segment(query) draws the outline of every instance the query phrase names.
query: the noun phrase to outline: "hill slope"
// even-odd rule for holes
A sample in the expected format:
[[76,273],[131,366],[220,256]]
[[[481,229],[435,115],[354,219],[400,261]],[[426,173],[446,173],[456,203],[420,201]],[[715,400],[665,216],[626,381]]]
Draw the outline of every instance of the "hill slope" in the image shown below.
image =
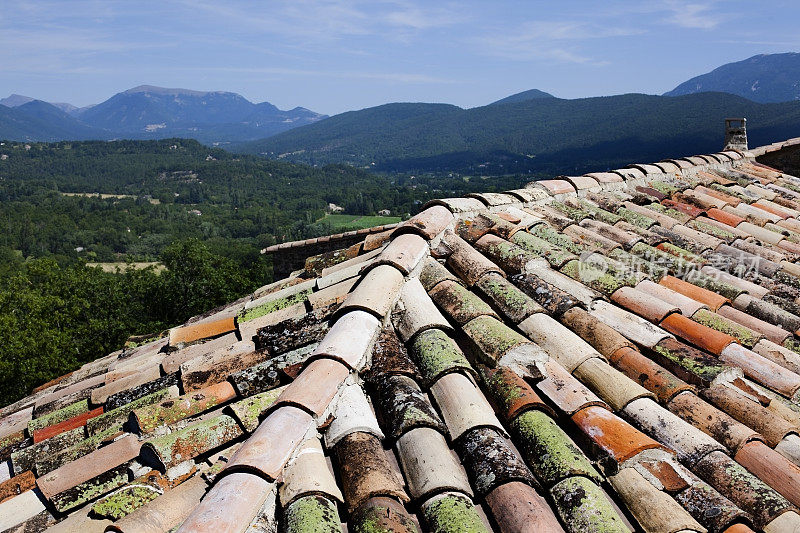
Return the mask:
[[691,79],[681,84],[673,90],[665,93],[665,96],[677,96],[712,91],[734,94],[757,102],[768,103],[794,101],[800,99],[800,53],[786,53],[782,54],[758,55],[745,60],[724,65],[710,72]]
[[673,98],[635,94],[573,100],[543,98],[502,105],[493,105],[465,110],[457,107],[437,104],[390,104],[335,116],[317,124],[303,127],[267,139],[242,146],[242,151],[314,164],[344,162],[386,170],[469,170],[484,173],[539,171],[563,173],[602,169],[613,165],[721,150],[723,139],[723,118],[730,116],[747,116],[751,143],[755,145],[800,134],[800,103],[758,104],[736,96],[720,93],[704,93]]
[[516,103],[534,99],[549,98],[555,98],[552,94],[536,89],[529,90],[514,94],[496,101],[488,105],[498,105],[510,103]]
[[65,139],[76,140],[99,139],[109,139],[109,132],[93,128],[83,123],[51,104],[37,100],[33,100],[13,108],[0,105],[0,138],[5,139],[27,141],[55,141]]

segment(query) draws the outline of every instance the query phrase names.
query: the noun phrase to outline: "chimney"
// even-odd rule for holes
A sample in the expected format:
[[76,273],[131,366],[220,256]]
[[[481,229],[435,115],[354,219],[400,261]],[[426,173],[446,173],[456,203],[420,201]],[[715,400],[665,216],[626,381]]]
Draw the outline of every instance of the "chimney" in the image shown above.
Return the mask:
[[733,150],[748,151],[748,145],[746,129],[746,118],[727,118],[725,121],[725,146],[722,150]]

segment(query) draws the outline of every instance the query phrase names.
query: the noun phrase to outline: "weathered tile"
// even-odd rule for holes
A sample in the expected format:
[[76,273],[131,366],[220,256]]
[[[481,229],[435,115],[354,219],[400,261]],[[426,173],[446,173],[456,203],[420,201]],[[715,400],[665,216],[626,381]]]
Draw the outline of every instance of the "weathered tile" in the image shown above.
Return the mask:
[[563,480],[553,486],[550,490],[557,511],[569,530],[573,531],[616,532],[630,532],[630,530],[600,488],[588,478],[575,476]]
[[398,375],[389,375],[387,376],[378,376],[373,383],[376,393],[378,405],[385,431],[392,439],[396,439],[413,429],[421,427],[429,427],[445,433],[446,429],[442,420],[414,381],[406,376]]
[[[752,348],[762,338],[761,334],[719,313],[714,313],[707,309],[700,309],[692,316],[692,320],[718,331],[729,335],[735,338],[737,342],[748,348]],[[730,306],[724,306],[718,309],[724,313],[725,308],[730,308]]]
[[654,323],[659,323],[668,315],[675,312],[680,312],[680,309],[676,306],[657,298],[653,298],[650,294],[643,292],[631,287],[621,287],[611,295],[611,300],[622,307]]
[[750,296],[746,294],[742,294],[734,300],[733,306],[739,310],[769,323],[781,326],[788,331],[795,332],[800,330],[800,317],[786,311],[776,305]]
[[693,387],[650,359],[641,354],[638,350],[628,347],[623,347],[610,357],[613,365],[627,376],[655,394],[660,402],[667,402],[677,394],[683,391],[693,391]]
[[34,490],[29,490],[15,497],[0,503],[0,526],[4,531],[14,527],[46,510],[45,505]]
[[534,488],[522,482],[515,481],[497,486],[486,497],[486,501],[496,521],[501,526],[501,531],[511,533],[521,533],[527,531],[536,531],[545,533],[560,533],[563,529],[544,498],[538,494]]
[[609,357],[624,347],[634,347],[632,343],[622,335],[615,330],[581,308],[575,307],[564,313],[561,318],[561,322],[587,342],[604,356]]
[[797,374],[800,374],[800,354],[797,353],[783,346],[766,339],[761,339],[753,348],[754,352],[779,365]]
[[279,355],[302,347],[306,345],[320,341],[328,331],[331,325],[330,319],[337,306],[332,305],[311,311],[302,317],[286,320],[274,325],[261,328],[253,339],[256,349],[265,351],[272,355]]
[[36,479],[32,471],[26,471],[0,483],[0,503],[10,499],[34,488]]
[[358,283],[339,308],[339,312],[346,312],[354,310],[360,310],[369,312],[380,318],[385,317],[393,307],[404,284],[404,278],[402,272],[390,265],[379,265],[369,271]]
[[531,274],[520,274],[512,278],[513,283],[519,287],[545,309],[550,314],[554,316],[560,316],[568,310],[580,304],[580,302],[569,294],[551,284],[539,277]]
[[422,331],[433,328],[445,330],[451,329],[449,324],[438,310],[420,282],[416,277],[404,283],[400,296],[392,312],[392,321],[400,337],[406,342]]
[[675,451],[680,461],[690,467],[710,452],[725,449],[722,445],[701,431],[662,407],[650,399],[642,398],[629,403],[623,411],[626,417],[635,422],[637,426],[649,435],[653,436],[657,441],[670,449]]
[[659,325],[665,330],[694,345],[715,355],[720,355],[725,348],[731,344],[735,344],[736,340],[732,336],[717,331],[692,320],[682,315],[676,313],[666,317]]
[[[222,477],[193,510],[176,531],[180,533],[209,533],[223,531],[244,531],[253,519],[269,494],[274,488],[274,484],[252,473],[236,472]],[[164,522],[174,523],[174,514],[165,510],[163,514]]]
[[354,510],[371,498],[382,496],[391,497],[406,503],[409,499],[397,474],[388,461],[380,441],[372,434],[358,432],[349,434],[337,443],[335,449],[345,502],[350,509]]
[[85,426],[87,421],[102,414],[103,408],[99,407],[90,411],[80,414],[56,424],[39,429],[33,432],[33,437],[34,443],[41,442],[64,432],[77,428],[81,428]]
[[227,415],[221,415],[199,421],[170,433],[149,440],[142,445],[141,454],[142,460],[147,464],[163,472],[176,465],[219,447],[243,435],[242,430],[233,418]]
[[287,406],[282,406],[269,414],[259,427],[237,451],[230,460],[226,468],[226,472],[255,472],[267,479],[274,480],[278,478],[283,467],[299,443],[303,441],[308,431],[315,426],[313,419],[309,414],[295,407]]
[[612,486],[645,531],[666,533],[673,531],[704,531],[703,527],[686,511],[674,500],[665,493],[655,488],[652,484],[633,468],[625,468],[609,478]]
[[434,494],[451,490],[472,496],[472,491],[465,472],[448,446],[442,434],[433,429],[424,427],[411,430],[399,438],[396,444],[400,463],[407,481],[411,497],[417,500],[423,500]]
[[546,404],[542,400],[525,380],[507,367],[501,366],[494,369],[482,366],[480,370],[483,382],[488,390],[490,399],[506,422],[510,422],[520,414],[528,410],[537,409],[554,416],[554,411]]
[[720,360],[727,364],[741,368],[746,376],[786,397],[791,398],[800,390],[800,375],[782,367],[742,346],[734,343],[726,347],[719,355]]
[[466,432],[478,427],[492,427],[504,434],[504,430],[495,415],[493,410],[483,395],[478,389],[471,379],[458,372],[453,372],[440,377],[431,387],[431,392],[442,414],[450,436],[451,441],[455,442]]
[[317,418],[321,417],[334,397],[350,374],[349,368],[337,360],[324,358],[312,361],[307,365],[296,379],[286,387],[276,401],[276,406],[290,405],[298,407],[310,413]]
[[592,390],[615,411],[621,410],[630,402],[636,399],[648,397],[653,399],[654,395],[637,383],[599,358],[592,358],[583,362],[574,370],[573,375]]
[[446,234],[444,239],[448,247],[452,249],[452,253],[447,257],[447,266],[470,286],[474,285],[483,275],[489,272],[496,272],[503,275],[502,269],[485,257],[461,238],[454,234]]
[[523,249],[547,260],[551,267],[556,268],[560,268],[567,262],[571,260],[577,259],[577,255],[545,240],[541,238],[526,232],[516,232],[510,239],[512,243]]
[[171,352],[164,357],[161,362],[161,367],[164,373],[169,374],[178,371],[181,364],[196,357],[210,353],[216,350],[226,348],[238,342],[238,338],[233,332],[220,337],[191,345]]
[[474,244],[475,248],[485,255],[492,261],[502,268],[504,272],[515,273],[519,273],[525,271],[528,263],[538,257],[536,255],[514,244],[503,238],[491,234],[487,234],[479,239]]
[[[712,531],[731,531],[727,528],[735,523],[752,523],[752,518],[709,485],[703,482],[698,482],[675,496],[676,500],[694,517]],[[745,531],[751,531],[748,527]]]
[[237,329],[234,317],[229,317],[217,321],[192,324],[171,329],[169,336],[169,346],[176,346],[197,341],[203,339],[218,337]]
[[177,527],[194,509],[206,492],[207,485],[200,475],[191,478],[132,512],[109,527],[109,531],[115,531],[121,533],[161,533]]
[[230,404],[226,409],[239,423],[248,433],[254,432],[260,423],[261,417],[266,414],[286,387],[281,387],[276,389],[270,390],[249,396],[246,398]]
[[605,404],[591,391],[554,360],[549,360],[543,365],[545,378],[536,384],[536,388],[554,403],[560,410],[569,415],[588,405],[604,406]]
[[331,449],[343,438],[347,435],[355,432],[370,433],[382,440],[384,436],[379,426],[368,400],[362,388],[359,384],[354,383],[345,385],[332,408],[331,413],[333,420],[325,431],[325,439],[326,447]]
[[544,308],[502,276],[494,273],[486,274],[476,285],[476,289],[487,299],[491,300],[502,313],[515,324],[522,321],[533,313],[544,312]]
[[659,284],[675,291],[685,296],[708,306],[712,311],[716,311],[721,306],[730,302],[728,298],[679,279],[672,276],[666,276],[660,280]]
[[760,441],[754,441],[744,444],[734,455],[736,461],[786,498],[796,506],[800,500],[800,468],[782,455]]
[[286,465],[282,484],[279,489],[279,495],[281,503],[284,507],[290,504],[299,498],[313,493],[325,495],[328,499],[343,502],[343,497],[327,464],[321,444],[317,437],[311,437],[301,444],[295,457]]
[[265,359],[265,353],[255,351],[253,341],[241,341],[225,349],[219,350],[184,362],[180,367],[182,388],[185,393],[196,391],[215,383],[226,380],[230,374],[254,366]]
[[282,378],[281,374],[289,367],[304,364],[318,344],[314,343],[283,354],[232,374],[228,378],[240,396],[248,396],[270,390],[280,385]]
[[118,428],[121,432],[123,424],[127,422],[132,411],[157,403],[170,398],[175,398],[180,395],[176,385],[160,390],[104,413],[87,421],[86,430],[90,437],[109,430],[112,428]]
[[543,188],[552,195],[556,195],[572,193],[576,192],[575,188],[566,180],[540,180],[533,183],[535,186]]
[[533,486],[537,484],[530,470],[511,448],[503,437],[495,430],[491,428],[477,428],[466,433],[463,438],[458,444],[457,449],[479,495],[485,496],[499,485],[511,482],[524,482]]
[[416,233],[429,240],[445,230],[454,220],[453,214],[446,207],[439,205],[434,205],[422,211],[401,224],[393,231],[393,235],[397,235],[401,233]]
[[702,391],[701,396],[738,421],[759,432],[770,446],[775,447],[786,435],[797,431],[795,427],[787,421],[771,412],[760,403],[736,392],[733,388],[722,385],[715,385]]
[[312,353],[311,358],[330,358],[341,362],[353,370],[359,368],[365,363],[374,342],[381,330],[381,324],[377,318],[363,311],[355,310],[347,313],[339,317],[317,347]]
[[573,371],[582,363],[591,357],[597,357],[602,359],[602,355],[589,344],[574,333],[548,315],[538,312],[519,324],[519,329],[526,334],[569,372]]
[[393,237],[391,241],[381,253],[376,260],[376,264],[384,264],[393,266],[399,270],[404,274],[409,274],[420,262],[428,254],[428,245],[425,239],[416,234],[402,234]]
[[445,280],[449,280],[458,282],[458,278],[448,270],[438,261],[432,257],[428,257],[424,261],[423,267],[419,275],[419,279],[425,289],[430,292],[439,283]]
[[[367,381],[371,381],[373,376],[396,374],[405,375],[413,379],[418,379],[420,372],[409,356],[405,346],[396,333],[393,327],[387,325],[381,332],[373,347],[369,371],[366,375]],[[431,330],[421,331],[414,341],[415,345],[418,339],[430,336],[426,332]]]

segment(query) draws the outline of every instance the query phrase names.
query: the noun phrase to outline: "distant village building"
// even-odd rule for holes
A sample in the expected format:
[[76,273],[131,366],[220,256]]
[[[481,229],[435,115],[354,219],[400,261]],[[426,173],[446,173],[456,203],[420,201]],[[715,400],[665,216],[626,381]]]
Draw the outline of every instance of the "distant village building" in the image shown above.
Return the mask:
[[339,213],[344,211],[344,208],[333,203],[329,203],[328,206],[328,211],[331,213]]
[[190,212],[188,213],[191,214],[198,216],[201,216],[202,214],[203,213],[199,210],[196,209],[188,211]]
[[6,160],[8,159],[8,155],[7,154],[3,154],[1,155],[0,156],[0,160]]
[[748,151],[748,142],[746,130],[746,118],[727,118],[725,121],[725,145],[723,150],[733,150]]
[[388,209],[379,210],[377,214],[380,216],[389,216],[391,215],[391,211]]

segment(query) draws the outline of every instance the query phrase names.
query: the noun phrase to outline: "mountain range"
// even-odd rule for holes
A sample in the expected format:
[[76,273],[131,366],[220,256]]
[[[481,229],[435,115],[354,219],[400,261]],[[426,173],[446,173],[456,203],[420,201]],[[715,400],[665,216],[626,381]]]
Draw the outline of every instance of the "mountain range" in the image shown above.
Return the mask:
[[344,163],[386,171],[459,171],[490,174],[514,172],[554,172],[563,173],[603,169],[615,165],[721,150],[724,137],[724,119],[729,116],[747,116],[751,144],[756,145],[800,135],[800,102],[762,104],[724,93],[701,93],[675,97],[632,94],[582,99],[536,98],[468,109],[442,104],[390,104],[342,114],[262,140],[241,145],[238,150],[296,162],[312,164]]
[[231,150],[311,164],[346,163],[373,169],[392,171],[466,171],[485,174],[519,172],[576,172],[584,168],[596,169],[628,162],[721,149],[723,119],[730,116],[746,116],[752,145],[800,135],[800,53],[755,56],[689,80],[661,96],[634,94],[566,100],[536,89],[521,92],[480,107],[466,109],[447,104],[393,103],[327,117],[300,107],[284,112],[268,102],[254,103],[235,93],[170,89],[144,85],[117,94],[100,104],[81,108],[65,104],[51,104],[15,94],[0,101],[0,139],[53,141],[57,140],[193,138],[207,144],[223,145]]
[[757,55],[741,61],[724,65],[710,72],[693,78],[679,85],[671,91],[664,94],[667,96],[678,96],[710,91],[725,92],[743,97],[756,102],[771,103],[800,100],[800,53],[783,53],[781,54]]
[[130,139],[154,139],[174,137],[194,138],[208,144],[223,144],[264,138],[289,129],[321,120],[327,117],[301,107],[283,111],[268,102],[254,103],[233,92],[205,92],[143,85],[117,94],[99,104],[82,108],[62,103],[49,103],[16,94],[0,100],[0,138],[19,140],[42,141],[125,138]]

